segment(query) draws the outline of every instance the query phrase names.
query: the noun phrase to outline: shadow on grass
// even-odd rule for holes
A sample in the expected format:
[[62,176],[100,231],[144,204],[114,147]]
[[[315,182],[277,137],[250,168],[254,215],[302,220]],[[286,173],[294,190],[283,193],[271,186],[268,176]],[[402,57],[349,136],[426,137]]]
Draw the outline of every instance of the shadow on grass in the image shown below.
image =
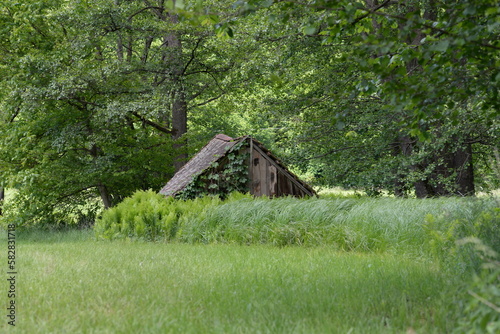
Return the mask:
[[[30,229],[16,230],[15,235],[16,241],[23,244],[32,243],[74,243],[94,240],[94,232],[92,228],[79,229],[73,228],[64,228],[62,229],[53,230],[41,229]],[[3,242],[7,240],[7,230],[1,229],[0,240]]]

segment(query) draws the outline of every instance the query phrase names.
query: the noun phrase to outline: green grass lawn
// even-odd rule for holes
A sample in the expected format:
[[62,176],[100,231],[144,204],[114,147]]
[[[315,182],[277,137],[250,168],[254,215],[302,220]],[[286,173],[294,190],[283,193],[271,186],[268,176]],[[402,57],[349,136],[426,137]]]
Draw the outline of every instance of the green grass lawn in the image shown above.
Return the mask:
[[[456,320],[452,317],[453,307],[450,298],[454,293],[458,282],[438,269],[430,260],[390,252],[372,253],[343,252],[327,247],[275,247],[267,245],[205,245],[112,241],[95,241],[91,231],[74,231],[59,233],[34,233],[17,236],[18,277],[17,320],[16,333],[415,333],[448,333]],[[2,333],[13,332],[4,316],[0,329]],[[6,280],[2,279],[1,291],[7,291]],[[0,244],[6,245],[5,235],[1,237]],[[6,254],[2,246],[2,258]]]

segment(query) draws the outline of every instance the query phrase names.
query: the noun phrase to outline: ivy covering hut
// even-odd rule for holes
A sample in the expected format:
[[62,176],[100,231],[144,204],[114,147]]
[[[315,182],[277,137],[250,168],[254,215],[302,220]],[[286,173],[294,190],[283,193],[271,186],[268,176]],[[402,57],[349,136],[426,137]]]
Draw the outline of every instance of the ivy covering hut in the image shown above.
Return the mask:
[[273,197],[290,195],[300,197],[316,195],[315,191],[308,185],[291,172],[268,150],[259,142],[250,136],[246,136],[234,139],[222,134],[217,135],[205,146],[185,165],[179,170],[160,192],[161,194],[185,199],[192,198],[208,194],[219,195],[223,197],[233,191],[248,192],[255,196],[266,196]]

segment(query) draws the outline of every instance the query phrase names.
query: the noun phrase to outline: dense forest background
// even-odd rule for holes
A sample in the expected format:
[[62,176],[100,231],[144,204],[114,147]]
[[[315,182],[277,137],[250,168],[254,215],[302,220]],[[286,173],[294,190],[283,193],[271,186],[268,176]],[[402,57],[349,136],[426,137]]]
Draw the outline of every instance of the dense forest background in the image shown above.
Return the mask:
[[363,191],[374,196],[384,193],[402,197],[468,196],[500,187],[499,125],[500,45],[500,6],[495,0],[308,1],[240,1],[88,0],[77,1],[53,0],[19,2],[7,0],[0,4],[0,202],[7,188],[9,199],[1,208],[6,218],[19,224],[76,223],[93,220],[102,207],[109,208],[139,189],[160,189],[184,162],[218,132],[234,137],[252,134],[312,185],[325,188],[336,186]]

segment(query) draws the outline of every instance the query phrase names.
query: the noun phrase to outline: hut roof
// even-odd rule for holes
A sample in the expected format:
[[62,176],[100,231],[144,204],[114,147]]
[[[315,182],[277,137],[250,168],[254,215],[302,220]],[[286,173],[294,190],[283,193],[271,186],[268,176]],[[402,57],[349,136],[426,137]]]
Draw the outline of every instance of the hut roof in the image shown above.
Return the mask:
[[237,144],[245,140],[250,140],[254,145],[260,149],[266,158],[273,161],[275,165],[283,170],[287,174],[289,178],[294,179],[295,183],[299,183],[301,187],[305,188],[312,196],[316,193],[313,189],[294,174],[287,169],[270,151],[265,148],[263,144],[254,139],[249,136],[240,137],[235,139],[223,134],[218,134],[208,143],[188,162],[180,169],[160,191],[161,194],[168,196],[174,196],[186,187],[192,181],[194,177],[200,174],[208,168],[213,163],[225,156]]
[[167,196],[175,195],[190,183],[194,177],[206,169],[214,162],[224,156],[236,144],[246,137],[243,137],[236,140],[223,134],[218,134],[207,144],[188,162],[179,170],[161,190],[160,193]]

